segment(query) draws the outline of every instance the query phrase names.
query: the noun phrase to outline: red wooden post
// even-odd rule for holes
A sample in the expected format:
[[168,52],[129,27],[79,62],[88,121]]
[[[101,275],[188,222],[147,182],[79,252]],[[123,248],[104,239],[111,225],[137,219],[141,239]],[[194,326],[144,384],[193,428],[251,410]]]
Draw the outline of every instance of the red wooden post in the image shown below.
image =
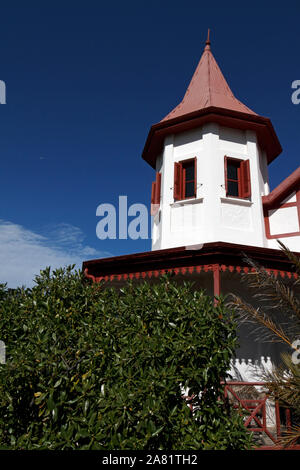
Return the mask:
[[290,409],[286,409],[286,413],[285,411],[286,417],[286,426],[288,431],[292,430],[291,429],[291,413]]
[[218,264],[214,264],[216,265],[213,265],[213,273],[214,291],[214,304],[217,305],[218,301],[216,298],[216,296],[220,296],[221,291],[220,276],[220,267]]
[[277,439],[279,439],[281,435],[280,415],[279,405],[278,401],[275,402],[275,406],[276,424],[276,429]]

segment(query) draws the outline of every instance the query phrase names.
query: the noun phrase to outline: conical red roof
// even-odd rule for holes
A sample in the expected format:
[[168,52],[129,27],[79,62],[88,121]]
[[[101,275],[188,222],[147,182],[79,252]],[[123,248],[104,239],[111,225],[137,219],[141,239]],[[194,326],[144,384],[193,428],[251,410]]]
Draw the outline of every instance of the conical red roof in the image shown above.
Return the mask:
[[152,125],[145,144],[142,156],[152,167],[156,169],[156,158],[162,152],[164,145],[164,140],[167,135],[180,133],[201,126],[205,123],[212,122],[227,127],[255,131],[258,141],[261,148],[266,151],[268,164],[273,160],[283,151],[270,119],[257,114],[237,99],[232,92],[225,79],[210,49],[209,34],[204,51],[183,99],[166,117],[156,124]]
[[253,115],[258,115],[250,109],[236,98],[232,92],[225,79],[211,51],[209,37],[208,37],[204,51],[183,99],[161,122],[181,116],[210,107],[221,108],[245,113]]

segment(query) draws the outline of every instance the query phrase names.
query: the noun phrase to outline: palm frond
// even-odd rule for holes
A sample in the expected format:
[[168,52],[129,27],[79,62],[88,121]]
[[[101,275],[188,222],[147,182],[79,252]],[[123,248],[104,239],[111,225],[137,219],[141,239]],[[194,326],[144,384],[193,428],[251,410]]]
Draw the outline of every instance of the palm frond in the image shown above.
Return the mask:
[[280,245],[281,249],[287,257],[293,264],[295,268],[295,270],[299,277],[297,283],[299,283],[300,273],[300,260],[298,256],[293,253],[290,249],[279,240],[277,240],[278,244]]
[[256,293],[252,297],[257,298],[266,303],[268,309],[284,309],[285,315],[289,315],[292,320],[296,320],[299,324],[299,330],[300,328],[300,301],[296,296],[294,290],[295,286],[295,282],[290,286],[286,284],[272,273],[267,270],[262,266],[245,256],[245,260],[252,268],[252,272],[243,275],[243,280],[248,284],[251,289],[255,289]]
[[[292,347],[293,339],[289,337],[280,324],[276,324],[271,317],[258,308],[256,308],[250,304],[246,303],[241,297],[231,294],[227,303],[228,306],[233,308],[239,317],[242,322],[249,322],[258,325],[257,329],[252,331],[253,335],[258,332],[262,333],[258,335],[259,340],[265,339],[266,340],[268,339],[273,342],[282,342],[288,344],[288,346]],[[264,335],[264,339],[260,335]]]
[[290,355],[284,353],[282,356],[282,365],[277,367],[271,372],[266,372],[264,379],[269,391],[276,399],[280,401],[281,405],[286,407],[293,408],[300,411],[300,364],[294,364]]
[[279,444],[283,446],[284,447],[291,447],[295,445],[300,443],[300,426],[292,426],[291,429],[284,431],[284,432],[283,436],[279,439]]
[[[299,295],[300,259],[283,244],[279,242],[281,248],[293,265],[298,276],[297,281],[282,280],[267,269],[245,256],[245,260],[252,270],[247,274],[243,275],[243,279],[254,292],[253,297],[253,305],[246,302],[240,297],[234,294],[229,295],[228,306],[233,308],[241,322],[250,322],[258,326],[251,332],[256,334],[260,341],[266,341],[281,342],[298,352],[293,340],[300,338],[300,299]],[[282,354],[282,364],[271,371],[265,370],[262,377],[268,393],[274,400],[278,402],[280,407],[291,410],[292,424],[291,428],[284,431],[279,443],[284,446],[289,446],[300,443],[300,364],[293,363],[292,354]]]

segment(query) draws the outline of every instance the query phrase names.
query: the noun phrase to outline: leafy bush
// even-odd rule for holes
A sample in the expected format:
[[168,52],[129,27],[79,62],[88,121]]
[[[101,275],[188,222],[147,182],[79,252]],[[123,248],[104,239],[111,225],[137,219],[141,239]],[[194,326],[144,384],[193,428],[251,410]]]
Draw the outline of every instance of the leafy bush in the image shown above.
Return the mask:
[[[84,282],[81,272],[74,272],[69,268],[51,273],[49,268],[36,278],[36,285],[31,289],[18,289],[10,293],[2,285],[0,295],[0,337],[7,345],[7,364],[0,366],[0,446],[15,449],[153,449],[241,449],[250,445],[251,438],[242,424],[242,418],[225,405],[220,380],[225,375],[237,344],[233,314],[224,307],[222,299],[216,307],[204,292],[193,291],[189,285],[179,286],[166,277],[153,287],[146,283],[138,286],[128,285],[120,291]],[[194,409],[193,414],[182,396],[182,387],[188,389]]]

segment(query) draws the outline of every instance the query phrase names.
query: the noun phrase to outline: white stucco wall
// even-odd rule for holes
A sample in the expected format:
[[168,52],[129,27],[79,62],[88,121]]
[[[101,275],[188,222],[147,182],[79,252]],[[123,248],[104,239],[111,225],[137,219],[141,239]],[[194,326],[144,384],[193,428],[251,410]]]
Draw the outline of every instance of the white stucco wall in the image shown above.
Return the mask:
[[[300,235],[292,235],[300,232],[300,228],[298,212],[298,208],[294,206],[289,207],[282,207],[268,211],[270,235],[274,238],[268,240],[268,246],[271,248],[278,248],[277,238],[280,240],[293,251],[300,251]],[[281,201],[281,205],[284,204],[296,203],[296,194],[295,192],[288,196],[285,200]]]
[[[160,212],[155,216],[153,223],[153,239],[152,250],[218,241],[259,246],[267,246],[264,224],[261,196],[269,193],[268,175],[266,157],[257,144],[255,132],[245,131],[221,127],[216,124],[210,123],[199,128],[180,134],[168,136],[165,140],[164,152],[157,160],[157,169],[162,175],[161,202]],[[225,190],[224,157],[226,155],[234,158],[250,160],[251,186],[251,198],[245,199],[226,197]],[[197,156],[197,197],[193,199],[174,202],[173,195],[174,173],[174,162],[186,160]]]

